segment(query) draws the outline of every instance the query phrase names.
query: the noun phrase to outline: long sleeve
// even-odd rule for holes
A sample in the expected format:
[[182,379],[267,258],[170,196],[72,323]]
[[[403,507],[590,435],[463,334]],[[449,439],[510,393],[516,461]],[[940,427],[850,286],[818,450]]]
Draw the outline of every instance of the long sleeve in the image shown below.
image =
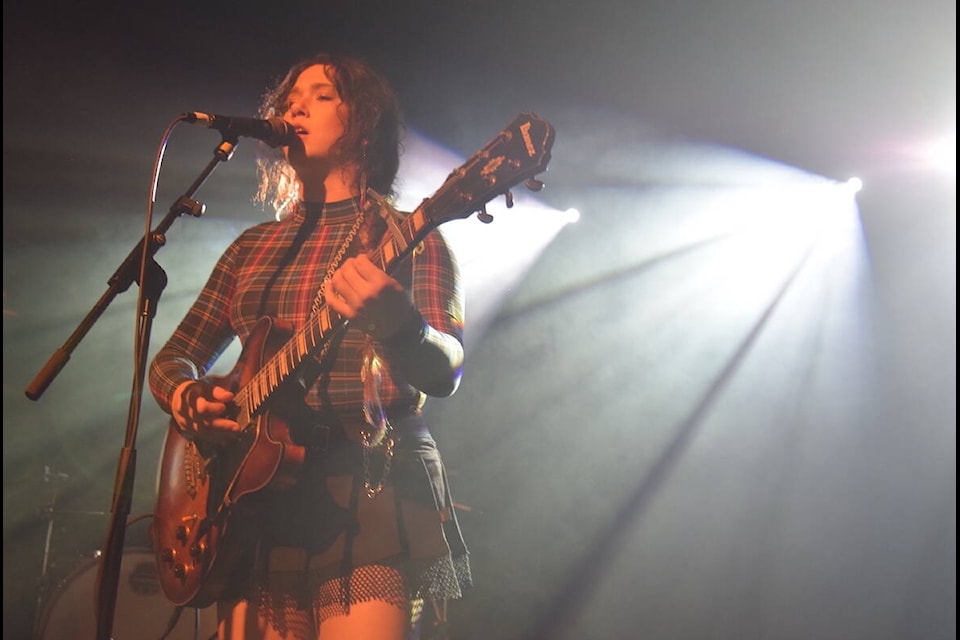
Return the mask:
[[455,256],[440,232],[436,230],[429,234],[412,257],[412,276],[411,289],[413,304],[419,315],[412,320],[410,326],[393,339],[382,343],[384,356],[388,362],[396,382],[408,384],[430,396],[443,397],[451,395],[458,388],[463,366],[464,300],[458,265]]
[[230,307],[236,283],[234,269],[239,245],[235,241],[220,257],[200,294],[172,335],[153,358],[149,372],[149,387],[155,399],[164,411],[170,412],[169,402],[174,389],[183,381],[203,377],[235,339],[236,334],[230,322]]

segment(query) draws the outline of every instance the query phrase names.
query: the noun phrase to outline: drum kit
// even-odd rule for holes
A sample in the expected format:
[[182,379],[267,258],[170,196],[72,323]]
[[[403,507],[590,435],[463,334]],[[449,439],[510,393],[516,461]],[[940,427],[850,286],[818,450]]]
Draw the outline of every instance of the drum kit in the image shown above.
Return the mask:
[[[168,601],[161,588],[157,571],[155,555],[149,544],[149,535],[128,535],[122,554],[112,630],[112,640],[208,640],[216,635],[216,607],[201,609],[176,607]],[[55,640],[94,639],[97,633],[98,568],[101,555],[98,551],[79,559],[65,578],[55,580],[51,571],[51,556],[56,545],[55,521],[67,515],[78,515],[75,511],[67,513],[57,507],[54,491],[46,509],[47,519],[34,631],[34,640]],[[152,514],[129,518],[127,530],[133,532],[139,523],[148,524]],[[106,515],[98,512],[86,512],[87,515]]]

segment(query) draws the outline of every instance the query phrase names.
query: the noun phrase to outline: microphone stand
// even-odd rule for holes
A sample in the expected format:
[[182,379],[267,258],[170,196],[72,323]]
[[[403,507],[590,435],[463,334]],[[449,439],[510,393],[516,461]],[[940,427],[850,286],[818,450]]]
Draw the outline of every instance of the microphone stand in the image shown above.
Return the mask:
[[118,462],[111,508],[111,519],[97,574],[97,640],[111,640],[126,524],[132,502],[136,465],[136,435],[148,358],[150,333],[160,296],[167,283],[167,275],[152,257],[166,242],[166,232],[177,218],[186,213],[198,218],[205,212],[205,206],[191,198],[219,165],[230,160],[238,143],[238,137],[224,133],[222,141],[215,149],[214,156],[190,187],[172,206],[160,224],[137,244],[110,279],[108,288],[63,346],[53,354],[25,391],[27,398],[37,400],[68,361],[72,352],[117,294],[126,291],[134,281],[139,282],[141,295],[138,309],[136,368],[130,400],[125,440]]

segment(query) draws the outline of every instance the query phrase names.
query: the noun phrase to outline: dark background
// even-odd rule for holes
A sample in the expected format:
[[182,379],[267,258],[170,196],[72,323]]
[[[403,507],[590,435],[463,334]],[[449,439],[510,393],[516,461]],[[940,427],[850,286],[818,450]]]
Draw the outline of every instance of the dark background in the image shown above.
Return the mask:
[[[937,174],[919,160],[923,144],[955,130],[956,10],[953,2],[600,1],[589,3],[531,0],[515,3],[479,2],[117,3],[4,3],[4,638],[93,637],[84,620],[54,628],[51,616],[69,603],[91,612],[90,568],[107,531],[117,458],[125,441],[132,375],[136,286],[117,298],[75,346],[71,359],[37,402],[23,393],[51,355],[71,338],[143,231],[150,175],[163,129],[183,111],[252,115],[262,89],[296,59],[319,50],[346,50],[366,56],[392,78],[406,110],[412,140],[432,140],[447,171],[522,111],[533,111],[554,123],[558,134],[540,203],[557,210],[580,209],[582,220],[563,228],[542,254],[532,232],[510,245],[491,234],[512,221],[504,211],[489,228],[467,220],[480,257],[465,264],[472,289],[497,292],[468,331],[468,365],[458,394],[427,406],[446,459],[474,565],[476,588],[450,607],[452,640],[537,638],[947,639],[956,637],[955,168]],[[204,218],[178,220],[157,260],[170,276],[154,326],[153,346],[168,336],[230,238],[266,215],[251,205],[253,143],[246,143],[203,187]],[[856,177],[864,183],[842,240],[783,243],[785,213],[813,220],[825,207],[800,201],[791,187]],[[166,152],[156,207],[159,216],[199,173],[219,140],[213,131],[177,129]],[[165,421],[147,397],[136,436],[138,465],[132,515],[149,515]],[[157,599],[118,608],[117,640],[157,637],[143,620],[168,608]],[[136,520],[126,536],[129,558],[149,559],[145,520]],[[410,188],[413,203],[431,193]]]

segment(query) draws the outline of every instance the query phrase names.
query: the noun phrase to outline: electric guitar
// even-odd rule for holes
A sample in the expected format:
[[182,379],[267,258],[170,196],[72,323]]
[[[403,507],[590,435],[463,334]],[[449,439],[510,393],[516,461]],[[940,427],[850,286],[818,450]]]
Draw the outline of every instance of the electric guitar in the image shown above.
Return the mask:
[[[249,523],[257,516],[256,500],[294,484],[305,451],[291,440],[286,408],[302,401],[302,389],[296,394],[297,384],[287,385],[307,358],[321,353],[323,345],[347,323],[324,305],[302,327],[295,329],[271,317],[262,318],[244,345],[237,363],[228,375],[210,381],[234,390],[238,424],[244,425],[239,439],[227,446],[215,446],[189,441],[170,420],[161,458],[153,524],[154,548],[160,582],[166,598],[175,605],[203,608],[228,595],[232,585],[239,581],[252,542]],[[544,186],[533,177],[547,168],[555,135],[552,124],[531,113],[520,113],[511,124],[448,176],[440,188],[397,224],[400,233],[386,233],[370,257],[383,271],[391,272],[408,257],[429,232],[449,220],[469,218],[475,211],[483,222],[491,221],[484,206],[497,196],[505,195],[507,207],[513,203],[509,189],[522,182],[533,191]]]

